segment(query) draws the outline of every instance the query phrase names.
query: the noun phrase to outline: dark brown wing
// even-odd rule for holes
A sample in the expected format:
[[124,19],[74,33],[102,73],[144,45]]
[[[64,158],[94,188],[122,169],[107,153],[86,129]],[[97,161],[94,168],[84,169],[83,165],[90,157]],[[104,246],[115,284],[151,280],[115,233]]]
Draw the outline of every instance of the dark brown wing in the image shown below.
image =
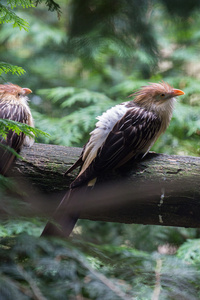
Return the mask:
[[85,148],[87,144],[87,142],[83,148],[82,152],[78,160],[64,173],[64,177],[65,176],[77,168],[82,166],[83,164],[83,155]]
[[[18,154],[20,150],[23,144],[23,143],[25,136],[23,133],[17,134],[14,131],[10,130],[7,135],[7,136],[6,140],[0,137],[0,173],[1,174],[5,175],[8,171],[12,163],[15,158],[15,155],[13,154],[7,149],[3,145],[8,146],[15,150]],[[27,118],[28,116],[23,106],[21,105],[17,105],[5,103],[0,102],[0,118],[3,119],[7,119],[17,121],[22,123],[26,123],[27,122]]]
[[138,155],[143,152],[147,151],[151,144],[154,140],[159,131],[161,126],[161,122],[158,116],[154,113],[141,108],[139,110],[131,107],[127,112],[116,124],[99,150],[95,158],[86,170],[79,176],[74,181],[71,186],[73,188],[89,181],[96,177],[102,172],[116,168],[123,164],[130,159]]
[[77,168],[83,165],[82,154],[77,161],[64,173],[64,177],[65,176],[70,173]]

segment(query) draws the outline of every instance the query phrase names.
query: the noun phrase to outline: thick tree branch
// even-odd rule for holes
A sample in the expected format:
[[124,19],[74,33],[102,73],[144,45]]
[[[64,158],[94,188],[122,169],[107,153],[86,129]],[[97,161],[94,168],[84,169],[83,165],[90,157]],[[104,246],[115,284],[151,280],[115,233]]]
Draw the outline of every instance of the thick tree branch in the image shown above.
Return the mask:
[[[192,227],[200,227],[200,158],[194,157],[172,156],[160,154],[150,153],[147,157],[139,162],[134,162],[130,163],[117,172],[103,175],[99,182],[91,192],[85,196],[80,194],[79,197],[85,201],[84,210],[81,217],[93,220],[101,220],[115,222],[132,223],[153,224],[177,226]],[[30,179],[32,187],[38,189],[46,194],[67,190],[71,181],[78,175],[75,171],[67,177],[62,176],[65,172],[76,160],[81,152],[81,148],[70,148],[59,146],[39,144],[35,144],[31,149],[25,148],[21,154],[24,158],[24,161],[17,160],[14,169],[15,176]]]

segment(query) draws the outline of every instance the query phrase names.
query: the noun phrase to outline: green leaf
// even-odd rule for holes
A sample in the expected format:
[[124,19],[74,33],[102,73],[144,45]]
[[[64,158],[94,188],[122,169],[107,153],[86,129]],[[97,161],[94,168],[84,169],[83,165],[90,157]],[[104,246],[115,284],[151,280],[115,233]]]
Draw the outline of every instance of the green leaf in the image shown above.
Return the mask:
[[0,5],[0,24],[5,23],[11,23],[13,24],[13,28],[15,27],[19,27],[20,30],[23,29],[27,31],[29,26],[28,22],[25,20],[21,18],[17,15],[9,8],[1,4]]
[[33,3],[32,4],[31,0],[7,0],[7,4],[10,5],[11,9],[15,8],[13,7],[22,6],[24,8],[35,7]]
[[46,5],[50,11],[56,11],[57,13],[58,18],[60,18],[61,14],[61,9],[60,5],[53,0],[35,0],[35,2],[36,6],[41,3],[44,2],[45,2]]
[[10,72],[14,75],[21,75],[25,73],[25,70],[23,68],[13,65],[10,64],[5,62],[0,62],[0,74],[1,76],[4,72],[6,74]]
[[182,259],[188,263],[193,264],[198,264],[196,265],[200,266],[200,239],[190,239],[185,242],[185,243],[181,245],[177,252],[177,256]]
[[27,135],[31,137],[34,137],[40,135],[47,137],[49,136],[49,134],[39,129],[35,128],[23,123],[5,119],[0,119],[0,133],[3,138],[5,138],[9,130],[15,131],[18,135],[22,132]]

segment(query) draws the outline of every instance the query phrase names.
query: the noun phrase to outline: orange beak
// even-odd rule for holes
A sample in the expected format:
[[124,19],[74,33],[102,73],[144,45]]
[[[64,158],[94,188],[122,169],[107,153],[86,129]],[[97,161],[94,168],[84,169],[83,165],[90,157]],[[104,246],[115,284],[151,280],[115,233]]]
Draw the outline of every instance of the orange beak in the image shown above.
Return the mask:
[[186,94],[181,90],[177,89],[173,89],[172,93],[174,97],[175,96],[176,98],[176,96],[180,96]]
[[27,88],[23,88],[24,94],[27,95],[33,92],[31,91],[33,90],[31,90]]

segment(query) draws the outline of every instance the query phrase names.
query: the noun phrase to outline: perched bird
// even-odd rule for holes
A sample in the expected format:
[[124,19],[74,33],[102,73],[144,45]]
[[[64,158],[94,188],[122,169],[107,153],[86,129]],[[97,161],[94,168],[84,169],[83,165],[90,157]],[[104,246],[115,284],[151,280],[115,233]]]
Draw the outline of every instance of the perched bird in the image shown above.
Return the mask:
[[[9,83],[4,85],[0,83],[0,119],[6,119],[15,121],[27,124],[33,127],[34,123],[30,109],[28,105],[28,99],[27,95],[33,92],[27,88],[21,88],[20,86]],[[32,146],[34,142],[34,138],[27,136],[23,133],[18,134],[14,131],[10,130],[9,131],[5,140],[0,135],[0,174],[6,175],[10,167],[16,156],[5,146],[8,146],[15,150],[18,154],[23,146]]]
[[152,83],[139,89],[139,90],[132,94],[133,100],[115,106],[109,109],[97,118],[96,128],[91,133],[90,139],[84,147],[81,155],[77,162],[65,173],[67,174],[79,166],[81,166],[80,172],[75,180],[71,183],[70,190],[63,199],[61,203],[54,214],[53,219],[59,226],[49,222],[43,231],[43,235],[58,235],[67,237],[71,233],[80,213],[78,206],[76,212],[70,212],[70,201],[76,201],[75,194],[76,190],[84,186],[94,186],[97,177],[101,174],[106,173],[106,171],[118,168],[131,159],[137,158],[140,154],[143,158],[156,141],[161,134],[165,132],[170,122],[172,116],[175,99],[176,96],[184,95],[184,92],[178,89],[175,89],[165,82],[159,83]]

